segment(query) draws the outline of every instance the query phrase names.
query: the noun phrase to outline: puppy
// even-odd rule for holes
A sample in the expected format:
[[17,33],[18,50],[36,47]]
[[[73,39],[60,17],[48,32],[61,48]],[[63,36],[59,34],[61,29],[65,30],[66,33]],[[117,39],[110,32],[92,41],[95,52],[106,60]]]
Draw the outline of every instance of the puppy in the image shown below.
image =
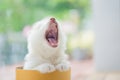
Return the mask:
[[68,70],[70,67],[68,60],[67,62],[67,57],[65,53],[66,46],[66,42],[65,35],[64,35],[60,25],[59,25],[58,21],[54,18],[49,18],[45,19],[41,21],[39,21],[34,24],[32,29],[29,35],[28,40],[28,53],[25,58],[25,60],[24,69],[31,70],[37,70],[41,72],[42,73],[47,73],[55,71],[55,70],[64,71]]

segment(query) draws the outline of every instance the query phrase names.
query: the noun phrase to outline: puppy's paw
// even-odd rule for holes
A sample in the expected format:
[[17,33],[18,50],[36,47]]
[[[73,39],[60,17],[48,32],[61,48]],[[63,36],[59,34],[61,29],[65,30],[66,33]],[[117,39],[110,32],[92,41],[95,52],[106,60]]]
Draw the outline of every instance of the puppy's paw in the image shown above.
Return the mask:
[[40,65],[38,70],[42,73],[49,73],[55,71],[55,67],[53,65],[49,64],[43,64],[41,65]]
[[60,65],[59,63],[56,67],[57,70],[61,71],[65,71],[69,70],[70,66],[70,65],[62,63]]

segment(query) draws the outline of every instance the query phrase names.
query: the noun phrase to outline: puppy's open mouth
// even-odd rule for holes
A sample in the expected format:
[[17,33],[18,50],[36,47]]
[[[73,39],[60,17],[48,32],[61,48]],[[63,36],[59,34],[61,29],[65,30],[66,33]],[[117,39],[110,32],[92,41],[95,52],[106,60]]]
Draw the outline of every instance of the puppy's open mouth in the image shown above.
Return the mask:
[[51,18],[49,23],[48,30],[47,28],[45,36],[48,43],[51,47],[57,47],[58,45],[58,26],[54,18]]

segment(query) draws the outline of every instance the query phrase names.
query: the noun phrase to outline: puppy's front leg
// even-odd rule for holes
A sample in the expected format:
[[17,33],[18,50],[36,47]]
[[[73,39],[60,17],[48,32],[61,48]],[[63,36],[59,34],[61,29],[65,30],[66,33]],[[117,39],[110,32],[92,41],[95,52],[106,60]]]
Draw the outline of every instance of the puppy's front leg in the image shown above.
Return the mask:
[[70,69],[70,65],[69,62],[65,61],[62,61],[62,62],[56,65],[56,69],[60,71],[66,71]]
[[43,64],[42,64],[34,68],[36,70],[38,70],[42,73],[49,73],[55,71],[55,69],[54,65],[47,63]]

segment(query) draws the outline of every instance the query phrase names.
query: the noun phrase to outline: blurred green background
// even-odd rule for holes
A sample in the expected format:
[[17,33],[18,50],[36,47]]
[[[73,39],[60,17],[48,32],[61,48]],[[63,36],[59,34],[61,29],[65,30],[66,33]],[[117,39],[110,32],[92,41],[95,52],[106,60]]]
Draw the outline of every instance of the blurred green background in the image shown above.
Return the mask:
[[20,62],[22,62],[24,59],[25,54],[27,54],[27,44],[26,40],[27,38],[27,34],[29,30],[33,23],[44,18],[49,16],[53,16],[59,20],[63,26],[64,30],[66,33],[68,38],[67,45],[67,52],[70,56],[71,59],[75,59],[79,60],[87,58],[92,56],[92,46],[94,37],[92,29],[92,26],[87,26],[91,23],[89,23],[89,19],[91,14],[91,9],[90,0],[0,0],[0,65],[13,64]]

